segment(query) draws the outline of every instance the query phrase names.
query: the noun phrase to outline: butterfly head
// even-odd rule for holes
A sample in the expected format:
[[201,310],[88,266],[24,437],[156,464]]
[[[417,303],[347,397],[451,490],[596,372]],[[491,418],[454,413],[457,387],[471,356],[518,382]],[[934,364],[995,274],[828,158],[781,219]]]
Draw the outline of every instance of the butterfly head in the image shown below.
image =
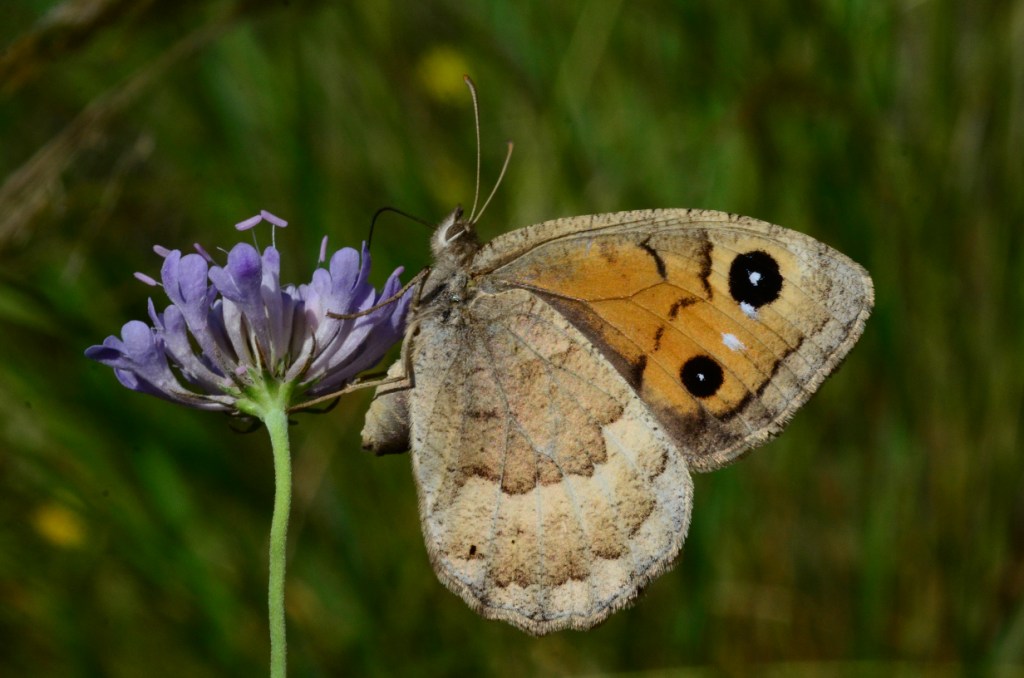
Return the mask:
[[475,223],[464,217],[463,209],[459,205],[437,226],[431,241],[431,247],[436,266],[444,266],[447,262],[454,266],[465,266],[481,246],[475,231]]

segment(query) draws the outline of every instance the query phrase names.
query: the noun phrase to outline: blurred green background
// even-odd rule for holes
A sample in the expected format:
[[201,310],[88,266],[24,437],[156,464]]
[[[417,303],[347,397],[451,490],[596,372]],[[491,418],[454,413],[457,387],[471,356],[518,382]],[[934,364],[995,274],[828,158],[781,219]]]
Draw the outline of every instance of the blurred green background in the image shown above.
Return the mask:
[[[226,417],[183,409],[121,388],[110,370],[83,358],[82,351],[145,312],[148,289],[130,274],[160,270],[150,246],[225,248],[237,241],[232,225],[264,208],[292,221],[278,236],[286,281],[308,280],[324,232],[335,246],[359,243],[376,208],[391,204],[433,221],[473,197],[473,116],[460,75],[473,74],[481,94],[485,189],[498,173],[507,137],[517,142],[509,174],[479,228],[485,237],[553,217],[647,207],[705,207],[747,214],[811,234],[864,263],[875,279],[878,304],[860,344],[778,440],[730,469],[697,478],[692,530],[677,568],[654,583],[636,606],[593,631],[532,639],[504,624],[481,620],[434,578],[422,542],[407,457],[375,458],[359,449],[358,433],[369,394],[353,394],[326,417],[301,416],[294,431],[295,487],[288,593],[291,670],[295,676],[608,673],[938,674],[1024,672],[1024,472],[1020,423],[1024,412],[1024,1],[767,0],[760,2],[435,2],[3,0],[0,10],[0,618],[0,674],[7,676],[244,676],[265,674],[268,658],[265,610],[266,544],[273,488],[271,456],[264,434],[237,434]],[[427,263],[427,231],[409,221],[385,216],[374,240],[375,283],[400,264],[413,272]]]

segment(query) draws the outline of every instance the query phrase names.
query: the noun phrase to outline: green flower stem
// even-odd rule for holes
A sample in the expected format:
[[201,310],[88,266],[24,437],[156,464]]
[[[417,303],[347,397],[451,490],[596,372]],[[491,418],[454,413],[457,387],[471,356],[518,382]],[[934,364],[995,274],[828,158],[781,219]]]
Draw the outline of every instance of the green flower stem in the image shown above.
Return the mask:
[[288,523],[290,511],[292,477],[287,415],[283,407],[275,411],[265,413],[264,421],[271,438],[274,459],[275,479],[275,498],[270,535],[269,558],[269,616],[271,647],[271,678],[285,678],[287,674],[285,604],[286,547]]
[[[268,604],[271,651],[270,678],[287,678],[287,654],[285,608],[285,588],[288,522],[290,511],[292,479],[287,409],[291,390],[288,385],[268,385],[268,391],[244,403],[239,402],[239,408],[261,419],[266,427],[270,436],[274,461],[275,485],[275,496],[270,535]],[[279,387],[273,392],[274,386]]]

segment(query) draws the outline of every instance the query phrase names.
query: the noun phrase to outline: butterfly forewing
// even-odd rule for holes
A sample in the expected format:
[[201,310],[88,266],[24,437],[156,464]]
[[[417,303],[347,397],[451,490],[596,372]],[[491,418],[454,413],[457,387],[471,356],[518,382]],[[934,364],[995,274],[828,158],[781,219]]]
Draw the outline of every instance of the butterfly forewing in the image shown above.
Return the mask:
[[847,353],[860,334],[872,303],[872,283],[863,269],[842,254],[802,234],[748,218],[717,212],[689,210],[655,210],[563,219],[516,231],[495,240],[476,260],[475,265],[492,288],[517,287],[533,291],[582,331],[629,383],[673,435],[693,468],[706,471],[721,467],[776,433]]

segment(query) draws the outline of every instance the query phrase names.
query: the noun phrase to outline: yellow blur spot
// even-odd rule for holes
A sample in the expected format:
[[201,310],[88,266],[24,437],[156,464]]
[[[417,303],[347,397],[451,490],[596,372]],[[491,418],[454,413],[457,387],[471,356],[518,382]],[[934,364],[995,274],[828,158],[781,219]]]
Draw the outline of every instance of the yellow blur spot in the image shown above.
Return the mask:
[[429,95],[435,99],[447,103],[454,103],[467,98],[468,94],[462,76],[468,73],[468,65],[461,52],[448,45],[439,45],[430,49],[422,58],[417,68],[417,74],[421,83]]
[[37,508],[31,519],[32,525],[39,534],[53,545],[64,548],[78,548],[83,544],[85,537],[85,528],[83,523],[76,513],[59,504],[47,504]]
[[432,175],[429,179],[429,185],[432,193],[440,204],[449,205],[461,204],[467,201],[472,202],[473,180],[473,175],[467,171],[467,166],[458,165],[444,158],[438,158],[432,168]]

